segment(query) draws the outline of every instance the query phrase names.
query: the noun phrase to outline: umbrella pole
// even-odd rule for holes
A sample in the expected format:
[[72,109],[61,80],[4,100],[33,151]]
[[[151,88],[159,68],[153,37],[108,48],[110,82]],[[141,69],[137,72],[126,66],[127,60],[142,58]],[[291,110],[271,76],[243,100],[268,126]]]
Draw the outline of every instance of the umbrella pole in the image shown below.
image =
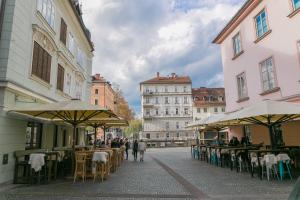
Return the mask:
[[269,132],[270,138],[270,142],[272,150],[273,149],[275,148],[274,139],[273,129],[272,125],[268,125]]
[[94,145],[93,145],[95,150],[96,147],[96,142],[97,132],[97,128],[98,127],[94,126]]
[[106,146],[106,139],[105,126],[103,126],[104,139],[104,143]]

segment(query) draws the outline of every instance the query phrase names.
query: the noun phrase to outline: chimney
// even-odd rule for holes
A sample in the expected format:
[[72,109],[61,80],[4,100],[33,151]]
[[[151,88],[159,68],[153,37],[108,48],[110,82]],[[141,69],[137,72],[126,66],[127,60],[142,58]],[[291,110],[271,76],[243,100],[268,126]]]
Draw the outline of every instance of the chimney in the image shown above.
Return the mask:
[[100,78],[100,74],[95,74],[94,76],[96,80],[99,80]]
[[157,73],[157,78],[161,77],[160,76],[160,73],[158,71]]

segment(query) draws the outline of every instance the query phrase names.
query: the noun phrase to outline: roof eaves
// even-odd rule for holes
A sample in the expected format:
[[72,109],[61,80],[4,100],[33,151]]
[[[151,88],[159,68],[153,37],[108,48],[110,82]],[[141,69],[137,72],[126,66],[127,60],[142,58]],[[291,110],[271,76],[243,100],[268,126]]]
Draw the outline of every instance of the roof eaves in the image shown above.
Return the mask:
[[258,6],[258,4],[263,0],[247,0],[244,4],[238,11],[231,19],[227,24],[215,38],[212,42],[212,43],[219,44],[225,39],[221,40],[220,40],[221,38],[239,18],[247,9],[253,2],[256,2]]

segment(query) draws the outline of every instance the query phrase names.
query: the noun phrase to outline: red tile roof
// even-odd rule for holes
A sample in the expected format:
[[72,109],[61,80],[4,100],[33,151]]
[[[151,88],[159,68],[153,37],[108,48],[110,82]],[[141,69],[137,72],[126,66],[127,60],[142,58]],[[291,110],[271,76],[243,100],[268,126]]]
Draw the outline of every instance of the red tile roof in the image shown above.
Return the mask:
[[[225,100],[225,92],[224,88],[208,88],[203,87],[199,88],[193,88],[192,90],[192,94],[194,105],[195,106],[224,106],[226,105]],[[222,100],[218,99],[222,96]]]
[[140,83],[141,84],[191,84],[192,82],[190,77],[188,76],[177,76],[177,75],[173,73],[171,76],[167,77],[161,77],[158,73],[157,77],[150,79]]

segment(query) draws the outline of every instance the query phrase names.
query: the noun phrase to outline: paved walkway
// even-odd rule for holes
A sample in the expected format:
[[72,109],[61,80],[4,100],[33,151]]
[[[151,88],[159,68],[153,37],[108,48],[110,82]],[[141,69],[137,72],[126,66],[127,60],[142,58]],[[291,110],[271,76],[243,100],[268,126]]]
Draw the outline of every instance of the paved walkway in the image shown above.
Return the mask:
[[169,149],[151,149],[147,150],[144,163],[136,162],[130,160],[124,162],[117,172],[113,174],[104,182],[96,182],[88,181],[84,183],[80,182],[73,184],[71,180],[67,181],[59,181],[47,185],[33,186],[26,186],[22,185],[0,192],[0,200],[20,199],[29,200],[71,199],[86,200],[118,199],[122,200],[137,199],[172,199],[176,200],[191,199],[233,200],[244,199],[242,200],[259,199],[281,200],[287,198],[295,182],[287,180],[282,182],[276,181],[262,181],[257,178],[251,178],[249,174],[241,174],[231,170],[212,166],[204,162],[190,159],[190,148],[171,148]]

